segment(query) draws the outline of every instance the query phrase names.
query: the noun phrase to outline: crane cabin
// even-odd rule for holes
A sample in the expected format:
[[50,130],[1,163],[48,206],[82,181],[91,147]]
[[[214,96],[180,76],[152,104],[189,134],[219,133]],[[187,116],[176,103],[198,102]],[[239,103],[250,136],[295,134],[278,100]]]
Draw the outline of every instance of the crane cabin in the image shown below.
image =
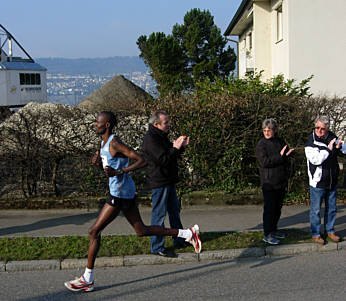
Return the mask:
[[41,103],[47,101],[47,88],[46,73],[47,69],[34,61],[34,60],[16,40],[7,30],[5,27],[0,24],[0,106],[12,108],[21,107],[32,101]]

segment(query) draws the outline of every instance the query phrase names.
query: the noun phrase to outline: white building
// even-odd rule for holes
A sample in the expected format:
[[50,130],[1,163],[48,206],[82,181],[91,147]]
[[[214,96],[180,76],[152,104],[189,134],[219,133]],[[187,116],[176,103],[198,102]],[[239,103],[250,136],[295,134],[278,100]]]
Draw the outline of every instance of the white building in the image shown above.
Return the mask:
[[224,36],[237,36],[239,39],[238,50],[239,77],[243,77],[248,71],[263,71],[263,79],[265,80],[282,73],[286,79],[293,79],[300,81],[312,75],[314,76],[310,83],[311,90],[316,96],[322,94],[342,97],[346,96],[346,61],[345,57],[346,45],[346,0],[243,0],[225,32]]
[[[13,107],[22,106],[32,101],[39,102],[45,102],[47,98],[46,69],[34,61],[30,56],[8,31],[0,24],[0,106],[4,106]],[[14,55],[14,49],[24,54],[24,58]],[[7,45],[8,52],[4,49]]]

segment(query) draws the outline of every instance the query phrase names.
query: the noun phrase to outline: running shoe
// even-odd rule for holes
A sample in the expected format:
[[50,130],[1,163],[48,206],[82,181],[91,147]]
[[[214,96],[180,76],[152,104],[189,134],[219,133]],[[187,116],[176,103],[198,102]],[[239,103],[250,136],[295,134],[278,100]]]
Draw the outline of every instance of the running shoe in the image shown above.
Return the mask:
[[270,234],[266,236],[264,236],[263,241],[269,244],[274,245],[278,245],[280,242],[281,241],[275,238],[275,237]]
[[202,246],[201,241],[199,235],[199,227],[197,224],[192,227],[189,228],[189,229],[192,233],[191,239],[187,241],[192,244],[194,248],[196,253],[200,253],[202,249]]
[[87,292],[93,291],[94,289],[94,282],[86,282],[84,279],[83,275],[74,280],[68,281],[63,284],[67,287],[66,288],[72,291],[79,291],[83,290]]

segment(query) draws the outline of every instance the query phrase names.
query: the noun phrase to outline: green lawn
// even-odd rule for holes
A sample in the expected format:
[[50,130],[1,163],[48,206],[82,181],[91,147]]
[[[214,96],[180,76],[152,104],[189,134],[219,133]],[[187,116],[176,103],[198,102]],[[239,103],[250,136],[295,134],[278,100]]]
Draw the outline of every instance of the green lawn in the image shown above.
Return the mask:
[[[57,259],[62,260],[66,258],[86,258],[88,247],[88,237],[74,236],[66,236],[62,237],[45,237],[33,238],[29,237],[11,238],[0,238],[0,261],[25,260],[52,259]],[[202,251],[257,247],[262,247],[266,245],[262,242],[263,234],[262,230],[254,232],[207,232],[201,233],[202,247]],[[150,237],[138,237],[134,235],[115,235],[111,236],[102,236],[101,247],[98,254],[99,257],[107,257],[123,255],[127,255],[150,254]],[[284,244],[306,242],[311,241],[311,237],[309,233],[299,230],[284,230],[288,238],[281,241]],[[193,252],[193,247],[190,246],[183,249],[178,249],[175,251],[179,253],[186,252]],[[173,248],[173,244],[171,239],[166,239],[166,248]]]

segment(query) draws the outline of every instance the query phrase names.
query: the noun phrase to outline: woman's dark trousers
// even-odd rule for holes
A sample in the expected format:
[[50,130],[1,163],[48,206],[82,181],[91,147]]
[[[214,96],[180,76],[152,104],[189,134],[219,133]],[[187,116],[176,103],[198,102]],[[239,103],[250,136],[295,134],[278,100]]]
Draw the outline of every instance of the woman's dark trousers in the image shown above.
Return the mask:
[[281,215],[281,211],[283,203],[283,200],[285,196],[285,190],[283,187],[282,189],[268,190],[262,189],[264,201],[263,222],[264,235],[266,236],[273,232],[277,231],[277,225]]

